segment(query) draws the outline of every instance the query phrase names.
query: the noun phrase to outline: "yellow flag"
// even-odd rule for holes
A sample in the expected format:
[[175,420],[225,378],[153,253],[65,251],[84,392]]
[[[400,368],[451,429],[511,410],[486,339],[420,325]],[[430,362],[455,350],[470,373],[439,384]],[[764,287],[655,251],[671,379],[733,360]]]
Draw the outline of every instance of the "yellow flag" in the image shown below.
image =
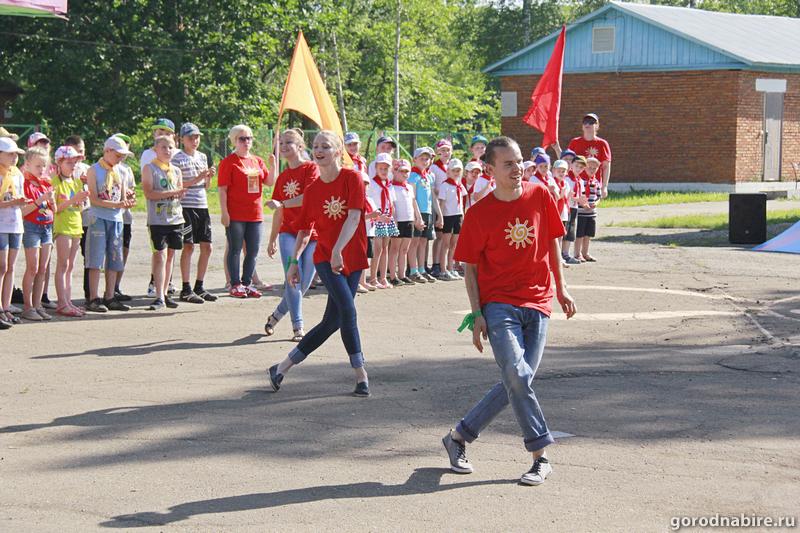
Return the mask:
[[[282,115],[287,110],[294,110],[304,115],[314,122],[322,129],[331,130],[343,138],[343,132],[340,120],[332,99],[328,93],[302,32],[300,30],[283,93],[279,114],[278,125],[280,125]],[[344,155],[346,163],[352,163],[345,150]]]

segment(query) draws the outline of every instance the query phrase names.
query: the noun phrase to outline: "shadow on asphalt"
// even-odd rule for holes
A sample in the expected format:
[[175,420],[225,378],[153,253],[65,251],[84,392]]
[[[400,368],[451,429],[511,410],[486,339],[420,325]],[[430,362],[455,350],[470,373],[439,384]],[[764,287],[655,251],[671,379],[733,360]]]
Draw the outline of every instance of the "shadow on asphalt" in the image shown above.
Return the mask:
[[442,476],[459,477],[449,470],[442,468],[419,468],[414,471],[405,483],[396,485],[387,485],[375,482],[369,482],[310,487],[265,493],[256,493],[183,503],[169,508],[168,513],[144,512],[118,516],[99,525],[108,528],[124,528],[163,525],[180,521],[199,515],[235,512],[262,509],[327,500],[376,498],[428,494],[485,485],[510,484],[510,480],[484,480],[441,485]]

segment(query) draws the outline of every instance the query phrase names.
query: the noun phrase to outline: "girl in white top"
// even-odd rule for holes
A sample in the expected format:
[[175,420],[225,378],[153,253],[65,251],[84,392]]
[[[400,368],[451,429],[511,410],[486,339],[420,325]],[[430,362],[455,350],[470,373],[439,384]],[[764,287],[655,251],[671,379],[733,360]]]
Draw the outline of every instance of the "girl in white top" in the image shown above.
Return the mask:
[[389,175],[392,164],[391,156],[386,153],[379,153],[375,161],[376,176],[371,180],[367,190],[367,195],[380,211],[384,218],[377,219],[375,226],[376,235],[373,239],[373,257],[370,267],[371,276],[369,282],[380,289],[389,289],[393,288],[386,278],[387,272],[389,243],[391,238],[400,234],[393,219],[394,203],[396,199]]
[[411,163],[403,158],[398,164],[393,174],[392,188],[395,195],[394,210],[394,218],[400,235],[391,239],[389,253],[389,282],[395,286],[416,284],[406,274],[407,261],[409,249],[413,236],[413,230],[415,226],[419,231],[423,228],[421,215],[417,204],[414,188],[407,182],[411,169]]
[[24,183],[22,172],[16,167],[20,154],[25,154],[10,137],[1,137],[0,142],[0,304],[0,320],[6,324],[5,329],[13,323],[19,323],[19,319],[14,316],[11,311],[11,298],[14,280],[14,266],[21,245],[23,230],[23,215],[35,209],[35,205],[26,199],[23,191]]
[[463,200],[467,193],[462,181],[463,163],[458,159],[451,159],[448,164],[448,178],[439,186],[438,199],[443,218],[443,225],[441,246],[439,252],[439,263],[442,269],[440,279],[447,281],[462,279],[454,267],[453,257],[461,227],[463,216]]

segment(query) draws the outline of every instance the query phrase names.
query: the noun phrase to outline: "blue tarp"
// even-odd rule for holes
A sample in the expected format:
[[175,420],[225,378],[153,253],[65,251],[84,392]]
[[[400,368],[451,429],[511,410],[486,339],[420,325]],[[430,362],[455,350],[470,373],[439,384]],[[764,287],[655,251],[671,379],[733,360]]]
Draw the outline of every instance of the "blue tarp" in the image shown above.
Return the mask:
[[774,238],[764,243],[753,248],[753,251],[757,251],[780,252],[800,254],[800,220],[798,222]]

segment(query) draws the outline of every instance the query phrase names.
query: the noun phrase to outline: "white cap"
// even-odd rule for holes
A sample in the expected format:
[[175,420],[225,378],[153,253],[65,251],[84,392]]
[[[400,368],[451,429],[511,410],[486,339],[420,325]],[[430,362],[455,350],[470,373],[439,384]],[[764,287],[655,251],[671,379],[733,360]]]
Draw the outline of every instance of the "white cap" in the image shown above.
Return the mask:
[[472,170],[478,169],[482,170],[482,165],[477,161],[469,161],[464,169],[468,172]]
[[435,155],[434,150],[429,147],[426,146],[418,148],[414,151],[413,157],[416,158],[422,155],[423,154],[428,154],[432,157]]
[[20,149],[17,145],[15,141],[8,137],[0,137],[0,152],[6,152],[20,154],[20,155],[25,153],[24,150]]
[[460,159],[456,158],[454,158],[449,161],[447,166],[447,170],[451,170],[456,168],[461,169],[463,169],[463,165]]
[[386,164],[391,166],[392,164],[392,157],[387,153],[381,153],[376,156],[376,158],[374,161],[375,164]]
[[527,160],[523,162],[523,170],[527,170],[528,168],[535,167],[536,165],[533,161]]
[[105,141],[104,145],[104,149],[110,149],[122,155],[129,156],[135,155],[127,147],[126,143],[123,140],[116,136],[111,136]]
[[42,140],[46,140],[49,144],[50,140],[45,134],[39,132],[33,132],[29,137],[27,141],[27,145],[29,148],[33,146],[38,142]]
[[569,168],[569,164],[564,160],[558,159],[560,160],[556,160],[553,164],[553,169],[564,168],[562,169],[568,170]]

